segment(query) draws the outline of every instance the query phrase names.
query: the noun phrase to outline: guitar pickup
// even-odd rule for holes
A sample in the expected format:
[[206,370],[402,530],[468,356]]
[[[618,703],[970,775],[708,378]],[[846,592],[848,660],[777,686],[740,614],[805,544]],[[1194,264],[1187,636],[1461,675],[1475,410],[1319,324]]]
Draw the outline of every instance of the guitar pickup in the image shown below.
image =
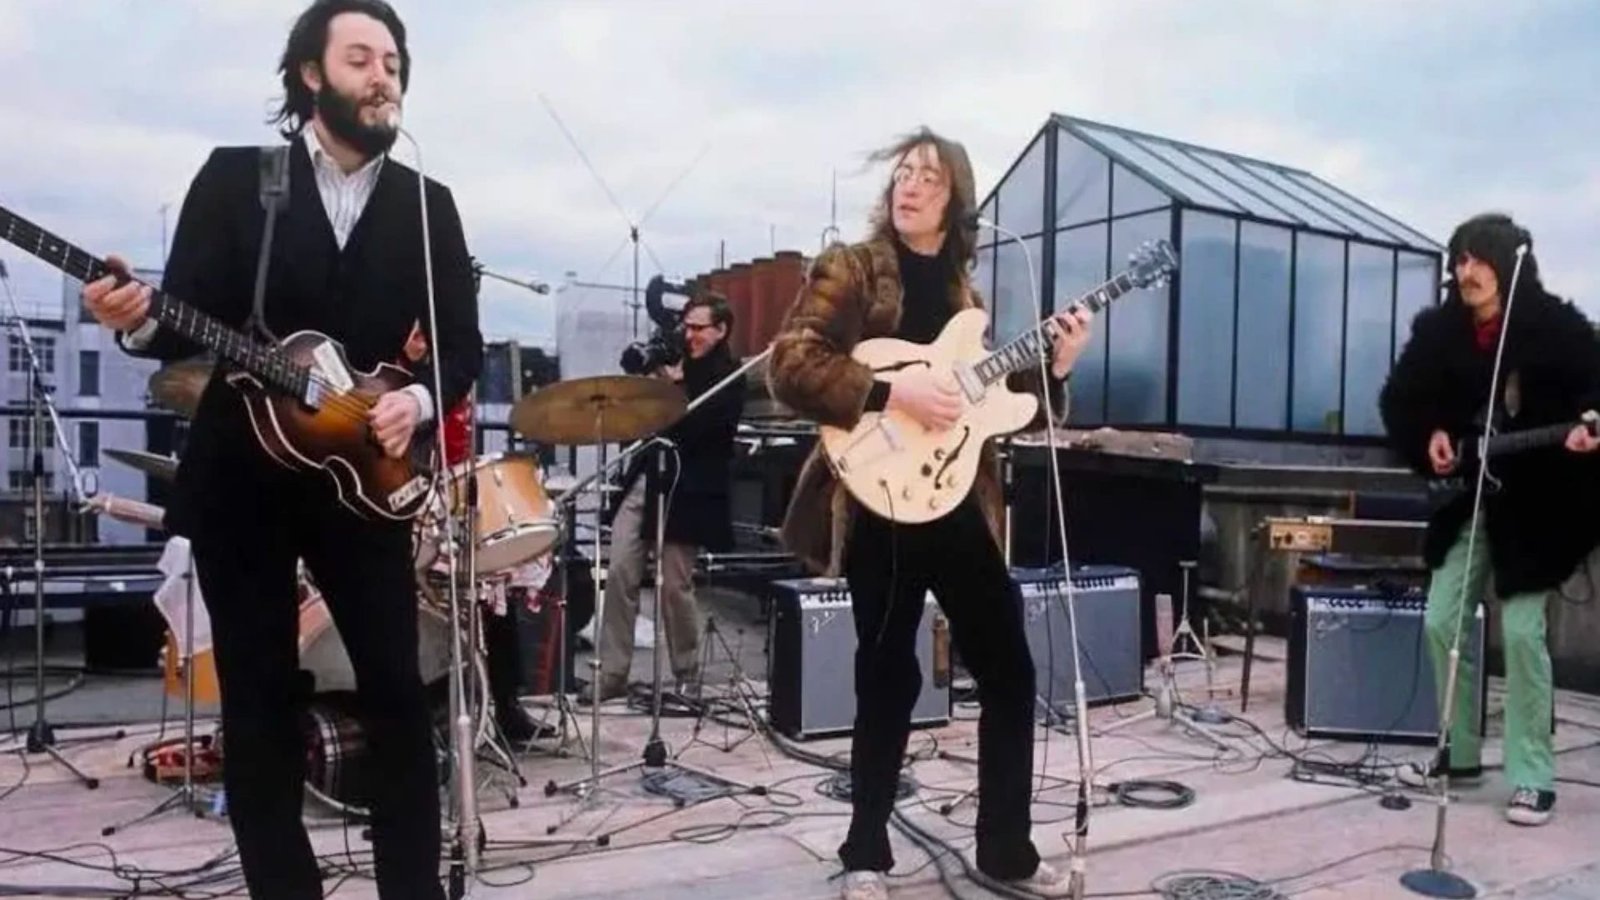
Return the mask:
[[393,492],[386,498],[391,510],[397,511],[422,495],[429,483],[427,478],[417,475],[400,488]]

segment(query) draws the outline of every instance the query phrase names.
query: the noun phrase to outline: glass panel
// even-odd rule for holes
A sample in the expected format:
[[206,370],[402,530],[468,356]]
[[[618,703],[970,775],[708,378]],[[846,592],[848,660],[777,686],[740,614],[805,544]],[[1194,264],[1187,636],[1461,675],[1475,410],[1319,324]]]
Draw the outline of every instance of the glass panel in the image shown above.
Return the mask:
[[1276,186],[1282,191],[1317,209],[1323,217],[1338,222],[1340,230],[1384,240],[1394,240],[1391,236],[1375,232],[1372,226],[1343,212],[1287,176],[1260,164],[1245,162],[1240,164],[1264,180]]
[[1109,158],[1064,130],[1058,130],[1056,202],[1056,224],[1065,227],[1108,218],[1110,166]]
[[1113,216],[1145,211],[1168,206],[1171,202],[1170,196],[1155,187],[1120,164],[1113,164],[1113,184],[1112,207]]
[[998,193],[1000,218],[996,220],[1003,227],[1019,235],[1025,236],[1037,234],[1043,230],[1044,200],[1045,142],[1041,133],[1013,169],[1003,180]]
[[1378,396],[1390,367],[1393,329],[1394,251],[1353,242],[1350,246],[1345,358],[1345,433],[1355,435],[1382,435],[1383,427],[1378,408]]
[[1343,206],[1382,229],[1382,233],[1388,235],[1383,239],[1409,244],[1421,248],[1437,246],[1433,240],[1417,232],[1348,193],[1312,175],[1294,174],[1293,178],[1307,189],[1337,201]]
[[1240,238],[1235,417],[1236,428],[1283,429],[1287,424],[1290,318],[1291,232],[1285,228],[1247,222],[1241,223]]
[[995,190],[981,208],[980,212],[982,216],[990,221],[999,221],[995,218],[998,207],[998,190]]
[[1185,210],[1182,228],[1178,360],[1179,367],[1177,409],[1178,423],[1188,425],[1231,426],[1234,347],[1235,220]]
[[1295,431],[1337,434],[1340,430],[1340,378],[1343,305],[1344,301],[1344,241],[1317,235],[1300,234],[1295,259],[1293,390],[1291,424]]
[[[1034,305],[1025,256],[1017,241],[1009,241],[999,245],[995,272],[996,282],[994,293],[994,333],[992,337],[996,345],[1010,340],[1035,324]],[[1040,262],[1041,238],[1033,237],[1024,241],[1036,272]]]
[[[1141,290],[1122,297],[1106,311],[1108,340],[1107,422],[1128,424],[1165,422],[1167,418],[1168,332],[1170,289],[1166,286],[1150,290]],[[1162,211],[1112,222],[1111,262],[1113,273],[1125,268],[1130,256],[1144,242],[1170,237],[1172,220],[1170,212]]]
[[1299,173],[1287,172],[1282,176],[1304,190],[1308,196],[1319,198],[1326,207],[1336,211],[1345,219],[1360,226],[1362,236],[1377,241],[1404,243],[1404,239],[1398,231],[1387,228],[1382,222],[1382,217],[1374,215],[1362,208],[1362,204],[1352,202],[1347,198],[1340,198],[1337,191],[1329,190],[1314,178],[1308,178]]
[[1420,311],[1437,303],[1441,293],[1438,257],[1403,252],[1398,254],[1398,271],[1396,305],[1397,309],[1394,325],[1394,359],[1398,357],[1410,335],[1411,323]]
[[1283,213],[1246,191],[1241,190],[1238,185],[1221,176],[1178,147],[1155,140],[1145,140],[1140,144],[1196,181],[1206,185],[1215,192],[1225,196],[1236,205],[1259,217],[1283,221]]
[[1186,195],[1194,202],[1226,209],[1238,209],[1228,199],[1180,171],[1148,151],[1140,144],[1120,134],[1092,128],[1089,133],[1112,151],[1124,155],[1130,163],[1149,173],[1150,177],[1162,181]]
[[1272,182],[1267,181],[1232,159],[1214,155],[1209,161],[1299,219],[1313,227],[1344,233],[1349,231],[1344,226],[1294,196],[1289,194]]
[[[1058,232],[1056,239],[1055,275],[1052,310],[1062,309],[1074,298],[1103,283],[1108,275],[1106,271],[1108,226],[1102,223]],[[1101,321],[1092,326],[1089,342],[1075,364],[1070,385],[1071,395],[1069,422],[1076,425],[1095,425],[1105,422],[1106,344],[1106,329]]]

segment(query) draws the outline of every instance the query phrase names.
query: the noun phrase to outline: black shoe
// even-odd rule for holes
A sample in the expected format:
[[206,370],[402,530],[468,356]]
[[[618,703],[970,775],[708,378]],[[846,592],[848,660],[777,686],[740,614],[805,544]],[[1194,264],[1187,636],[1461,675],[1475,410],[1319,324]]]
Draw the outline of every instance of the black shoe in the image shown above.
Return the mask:
[[1541,790],[1530,788],[1516,788],[1507,804],[1505,815],[1508,821],[1516,824],[1528,826],[1538,826],[1546,824],[1552,818],[1555,801],[1555,793],[1550,790]]
[[514,703],[496,704],[496,722],[501,732],[508,741],[519,744],[540,738],[555,737],[556,729],[552,726],[534,721],[520,704]]
[[[600,702],[604,703],[608,701],[625,697],[628,693],[628,688],[626,684],[609,683],[602,681],[600,689]],[[577,695],[577,704],[582,707],[587,707],[593,704],[593,692],[589,682],[578,681],[574,689]]]
[[[1445,770],[1437,756],[1434,761],[1425,766],[1420,763],[1411,763],[1401,767],[1397,772],[1397,778],[1402,784],[1419,789],[1429,789]],[[1463,786],[1473,786],[1483,783],[1483,768],[1480,764],[1472,767],[1451,767],[1448,772],[1451,783]]]

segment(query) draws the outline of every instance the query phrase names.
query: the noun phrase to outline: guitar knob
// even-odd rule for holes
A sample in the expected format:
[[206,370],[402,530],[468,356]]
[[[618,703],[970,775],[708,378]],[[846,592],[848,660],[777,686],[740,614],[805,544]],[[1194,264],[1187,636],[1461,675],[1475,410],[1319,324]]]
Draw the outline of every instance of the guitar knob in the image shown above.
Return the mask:
[[933,473],[933,467],[929,464],[924,464],[921,469],[921,474],[925,477],[930,477]]

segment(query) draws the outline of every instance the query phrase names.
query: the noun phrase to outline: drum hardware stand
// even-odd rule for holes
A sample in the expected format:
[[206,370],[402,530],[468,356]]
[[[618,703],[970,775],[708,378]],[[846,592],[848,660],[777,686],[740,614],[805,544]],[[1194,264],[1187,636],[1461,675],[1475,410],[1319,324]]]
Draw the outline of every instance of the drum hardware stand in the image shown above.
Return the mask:
[[[714,617],[708,615],[704,631],[707,640],[700,669],[701,695],[698,715],[690,738],[674,758],[678,758],[688,747],[700,742],[699,736],[712,704],[704,696],[705,673],[714,661],[716,648],[719,644],[731,663],[732,668],[727,687],[728,697],[733,699],[746,720],[750,734],[726,746],[711,745],[724,752],[729,752],[751,738],[762,733],[760,718],[751,701],[754,690],[742,668],[737,653],[729,647],[722,631],[718,629]],[[773,767],[764,743],[760,743],[761,748],[769,770]]]
[[91,790],[98,787],[100,780],[85,774],[68,761],[57,749],[54,731],[47,718],[44,679],[44,584],[46,572],[43,553],[44,531],[48,525],[44,515],[43,493],[45,416],[47,412],[53,427],[57,448],[72,473],[75,493],[81,503],[85,495],[83,474],[69,450],[61,430],[60,422],[42,377],[43,369],[28,327],[18,308],[4,264],[0,262],[0,284],[4,285],[15,331],[25,352],[29,369],[29,449],[32,460],[31,477],[32,508],[34,520],[33,552],[33,572],[35,651],[35,715],[26,738],[25,749],[26,754],[47,754]]
[[[559,738],[555,747],[545,751],[554,756],[566,757],[569,737],[568,724],[570,718],[572,724],[571,737],[575,738],[581,754],[587,755],[589,751],[581,730],[581,721],[569,695],[570,687],[567,681],[568,660],[571,652],[570,643],[572,631],[570,626],[568,594],[570,587],[567,562],[561,555],[569,540],[576,541],[576,532],[559,536],[551,552],[552,565],[559,570],[560,586],[559,595],[553,599],[558,609],[560,633],[558,646],[557,681],[553,702],[558,724]],[[575,501],[568,516],[575,518],[577,514]],[[549,710],[539,724],[547,724]],[[567,525],[561,524],[562,531],[567,531]],[[553,571],[550,577],[556,577],[557,573]]]
[[[204,819],[207,804],[201,800],[199,788],[194,784],[193,769],[195,752],[194,719],[195,698],[194,693],[195,669],[194,638],[194,597],[195,567],[192,541],[186,551],[186,569],[183,576],[185,595],[184,681],[185,685],[185,719],[183,753],[184,759],[184,780],[182,786],[151,810],[135,818],[103,827],[101,836],[108,836],[177,808],[186,808],[197,818]],[[159,739],[156,743],[146,746],[144,753],[161,743]]]
[[[1184,602],[1179,622],[1169,639],[1164,635],[1158,636],[1166,650],[1157,663],[1160,681],[1155,694],[1153,707],[1103,726],[1099,732],[1106,734],[1150,718],[1165,719],[1183,726],[1188,731],[1210,742],[1223,752],[1234,752],[1235,748],[1213,730],[1213,726],[1228,722],[1230,717],[1211,706],[1192,709],[1181,705],[1178,700],[1175,661],[1183,659],[1206,661],[1208,689],[1212,684],[1213,668],[1207,649],[1197,638],[1188,620],[1189,573],[1195,566],[1194,561],[1180,561],[1184,574]],[[1158,597],[1158,622],[1162,617],[1160,611],[1163,601],[1170,609],[1170,596],[1161,593]],[[1181,651],[1179,641],[1185,637],[1198,652]]]

